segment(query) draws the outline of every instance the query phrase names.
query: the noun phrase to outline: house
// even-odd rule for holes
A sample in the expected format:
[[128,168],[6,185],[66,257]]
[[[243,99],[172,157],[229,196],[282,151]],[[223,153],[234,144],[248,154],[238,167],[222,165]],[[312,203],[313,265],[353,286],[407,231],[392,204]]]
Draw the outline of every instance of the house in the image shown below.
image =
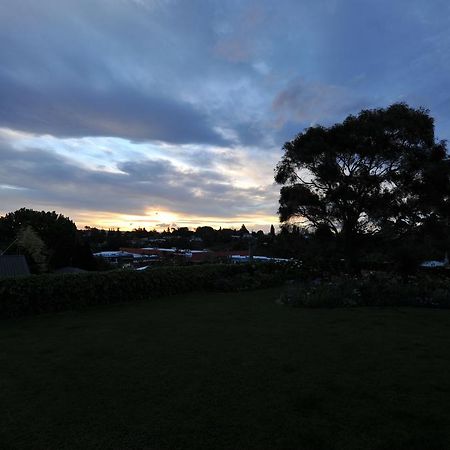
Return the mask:
[[214,252],[213,252],[206,250],[182,250],[178,252],[177,251],[177,256],[181,257],[190,262],[195,263],[199,263],[211,261],[214,257]]
[[447,252],[446,252],[443,260],[431,260],[422,262],[420,265],[421,268],[429,269],[444,268],[449,268],[449,260]]
[[0,255],[0,278],[28,276],[30,273],[28,265],[26,259],[24,255]]
[[104,251],[102,252],[94,253],[93,256],[102,258],[112,264],[121,265],[125,265],[130,263],[133,261],[134,257],[132,253],[121,251]]
[[120,251],[132,252],[136,254],[160,257],[164,259],[171,258],[178,258],[186,261],[193,262],[204,262],[208,261],[213,257],[214,253],[207,250],[192,250],[172,248],[166,248],[148,247],[146,248],[121,248]]
[[221,251],[218,251],[214,253],[217,258],[230,259],[234,256],[244,256],[248,257],[250,254],[249,250],[225,250]]
[[142,251],[140,251],[144,249],[133,249],[135,248],[123,249],[121,247],[120,251],[105,251],[97,253],[94,253],[94,257],[98,257],[102,258],[111,264],[116,265],[120,267],[138,267],[144,265],[148,265],[148,263],[158,261],[160,256],[154,254],[150,254]]
[[445,261],[432,260],[428,261],[425,261],[420,264],[420,267],[429,269],[440,268],[444,268],[448,267],[448,261]]
[[266,263],[287,263],[293,260],[290,259],[282,258],[277,258],[261,256],[254,256],[251,258],[250,256],[232,255],[231,254],[230,260],[231,262],[236,263],[247,263],[253,260],[253,262]]

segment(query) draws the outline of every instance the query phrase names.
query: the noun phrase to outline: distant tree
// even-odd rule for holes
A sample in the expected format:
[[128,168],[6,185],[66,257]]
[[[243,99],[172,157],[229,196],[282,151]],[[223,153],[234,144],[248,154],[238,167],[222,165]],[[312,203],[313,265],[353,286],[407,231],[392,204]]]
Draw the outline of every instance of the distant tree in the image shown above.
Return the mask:
[[220,228],[217,234],[218,234],[218,239],[221,243],[225,244],[229,244],[231,243],[233,239],[233,235],[236,235],[236,230],[227,228]]
[[275,229],[273,225],[271,225],[270,229],[270,233],[269,233],[272,237],[275,236]]
[[400,102],[385,109],[363,110],[356,116],[349,116],[341,123],[328,128],[320,126],[311,127],[284,144],[284,156],[277,166],[275,179],[281,185],[279,215],[282,222],[298,221],[301,225],[320,230],[321,234],[330,232],[342,242],[346,258],[354,262],[358,259],[357,250],[362,237],[380,234],[390,241],[416,231],[430,221],[436,221],[443,226],[448,217],[450,189],[449,176],[450,170],[444,141],[436,142],[434,134],[434,121],[426,109],[414,109]]
[[276,234],[274,237],[269,239],[269,245],[267,246],[267,250],[270,256],[285,258],[300,258],[303,260],[305,252],[305,238],[306,232],[301,234],[296,231],[292,225],[285,223],[280,228],[280,233]]
[[123,236],[122,233],[119,228],[115,228],[117,229],[109,229],[107,233],[106,240],[106,246],[107,250],[119,250],[119,248],[124,246],[126,245],[126,241]]
[[167,242],[171,247],[175,247],[179,249],[191,249],[191,243],[190,238],[194,233],[187,227],[179,227],[177,228],[173,228],[172,232],[171,237]]
[[240,229],[240,233],[241,235],[244,234],[249,234],[249,232],[243,223]]
[[90,246],[88,242],[81,238],[79,238],[74,248],[70,263],[72,266],[86,270],[99,270],[98,260],[94,257]]
[[173,231],[173,233],[176,237],[177,236],[184,238],[188,238],[192,236],[193,235],[193,231],[189,230],[189,228],[187,227],[179,227]]
[[143,228],[135,228],[132,230],[132,234],[133,238],[137,238],[137,239],[141,238],[145,238],[148,237],[149,232],[147,231],[145,227]]
[[195,229],[195,236],[201,238],[206,248],[214,244],[216,240],[216,230],[209,226],[202,226]]

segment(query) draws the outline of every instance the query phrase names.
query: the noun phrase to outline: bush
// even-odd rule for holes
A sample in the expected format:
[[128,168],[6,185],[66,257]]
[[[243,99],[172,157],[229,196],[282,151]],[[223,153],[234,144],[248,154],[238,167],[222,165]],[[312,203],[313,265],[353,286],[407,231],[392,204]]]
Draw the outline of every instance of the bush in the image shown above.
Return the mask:
[[314,307],[370,306],[412,306],[450,308],[450,280],[445,277],[431,277],[427,276],[417,277],[410,277],[406,282],[404,278],[391,274],[379,274],[363,277],[332,278],[327,280],[317,280],[313,282],[298,282],[287,285],[279,298],[282,303],[295,306]]
[[197,290],[230,291],[267,287],[282,283],[288,275],[284,268],[273,264],[255,265],[224,265],[208,265],[184,267],[162,267],[143,272],[127,270],[73,274],[54,274],[38,275],[22,278],[0,280],[0,317],[12,317],[79,308],[91,305],[118,303],[147,300],[164,295],[189,292]]

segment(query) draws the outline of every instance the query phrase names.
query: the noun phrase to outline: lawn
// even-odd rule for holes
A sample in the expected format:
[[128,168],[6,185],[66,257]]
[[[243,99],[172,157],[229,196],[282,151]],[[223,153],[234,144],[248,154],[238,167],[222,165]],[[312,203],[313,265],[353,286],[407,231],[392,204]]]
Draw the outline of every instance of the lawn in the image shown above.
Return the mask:
[[0,449],[288,449],[330,449],[441,450],[450,448],[450,311],[407,308],[315,310],[285,307],[275,303],[278,291],[273,289],[239,294],[197,294],[168,297],[146,303],[107,306],[0,322]]

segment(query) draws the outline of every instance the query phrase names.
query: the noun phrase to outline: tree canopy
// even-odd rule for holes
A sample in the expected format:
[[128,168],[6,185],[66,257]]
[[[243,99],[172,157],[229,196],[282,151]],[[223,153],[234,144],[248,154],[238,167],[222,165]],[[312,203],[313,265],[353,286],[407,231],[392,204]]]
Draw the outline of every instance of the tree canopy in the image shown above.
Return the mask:
[[16,211],[11,212],[0,218],[0,235],[5,247],[22,235],[23,231],[30,227],[43,242],[48,250],[48,261],[50,268],[56,268],[68,265],[76,265],[87,269],[92,259],[92,255],[89,249],[79,240],[75,223],[69,218],[55,212],[37,211],[25,208],[22,208]]
[[283,146],[284,155],[276,168],[275,181],[281,185],[279,215],[283,223],[295,221],[314,230],[328,231],[339,237],[350,246],[354,246],[358,237],[383,233],[392,236],[401,236],[431,223],[443,223],[447,220],[450,190],[450,171],[445,141],[436,141],[434,133],[434,120],[424,108],[414,109],[403,103],[398,103],[384,109],[363,110],[356,116],[350,115],[342,122],[329,127],[318,126],[310,127]]

